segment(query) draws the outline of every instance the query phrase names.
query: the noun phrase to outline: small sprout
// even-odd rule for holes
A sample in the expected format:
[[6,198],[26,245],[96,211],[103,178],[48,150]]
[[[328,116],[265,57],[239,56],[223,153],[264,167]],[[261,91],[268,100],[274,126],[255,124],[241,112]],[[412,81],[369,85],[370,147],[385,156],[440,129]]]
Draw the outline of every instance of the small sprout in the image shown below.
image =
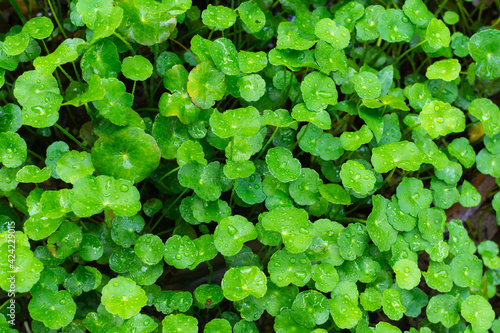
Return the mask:
[[342,180],[343,187],[349,188],[353,190],[357,193],[361,195],[368,195],[374,188],[376,180],[373,170],[366,169],[364,165],[357,161],[349,160],[343,164],[340,172],[340,176]]
[[252,295],[258,298],[262,298],[266,294],[267,288],[267,280],[265,274],[258,268],[254,266],[243,266],[245,267],[230,268],[225,274],[222,280],[221,286],[225,297],[231,301],[236,301],[241,300],[250,295]]
[[448,60],[443,60],[435,62],[430,66],[427,69],[426,73],[426,77],[431,80],[437,79],[441,79],[445,81],[452,81],[458,78],[460,73],[461,67],[457,59],[446,59]]
[[218,6],[208,5],[208,7],[203,11],[201,15],[202,19],[204,25],[208,26],[211,30],[224,30],[230,28],[236,21],[237,15],[233,9],[226,7],[222,6]]
[[314,290],[308,290],[298,294],[293,303],[291,309],[291,314],[296,322],[300,323],[303,327],[312,328],[317,325],[321,325],[327,321],[329,317],[329,303],[327,298],[319,292]]
[[480,295],[471,295],[464,300],[461,304],[461,314],[465,320],[471,323],[473,331],[476,332],[483,332],[489,330],[495,318],[495,314],[490,303]]
[[57,330],[70,324],[75,316],[76,310],[76,304],[70,294],[65,289],[57,292],[51,289],[43,288],[29,301],[28,308],[30,315],[33,319],[41,321],[47,327],[51,329]]

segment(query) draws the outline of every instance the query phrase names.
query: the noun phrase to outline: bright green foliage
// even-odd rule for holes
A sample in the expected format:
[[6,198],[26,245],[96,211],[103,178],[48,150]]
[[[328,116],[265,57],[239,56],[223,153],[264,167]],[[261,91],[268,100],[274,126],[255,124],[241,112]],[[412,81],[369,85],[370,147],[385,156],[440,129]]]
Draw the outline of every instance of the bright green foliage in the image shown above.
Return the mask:
[[231,333],[232,331],[231,325],[228,320],[224,319],[213,319],[206,325],[203,331],[203,333]]
[[389,288],[383,291],[382,304],[384,313],[392,320],[397,320],[401,319],[406,309],[403,304],[402,295],[400,291],[392,288]]
[[217,162],[212,162],[206,166],[193,161],[182,166],[178,174],[179,183],[183,186],[193,189],[200,198],[210,201],[218,199],[221,191],[221,187],[219,178],[220,174],[220,164]]
[[242,98],[248,102],[253,102],[257,101],[265,94],[266,86],[265,80],[258,74],[249,74],[238,79],[237,84]]
[[362,312],[358,306],[357,300],[343,295],[337,295],[329,300],[330,306],[330,312],[335,323],[338,327],[346,329],[355,327],[357,323],[358,323],[362,316]]
[[163,333],[178,331],[176,332],[197,333],[198,331],[198,321],[195,317],[189,316],[181,313],[179,314],[174,314],[168,315],[164,318],[162,322],[163,329]]
[[295,321],[299,322],[303,326],[311,328],[317,325],[320,325],[327,321],[329,317],[329,303],[326,297],[322,294],[313,290],[305,291],[298,294],[293,303],[291,309],[291,314]]
[[444,263],[431,261],[427,272],[422,273],[428,286],[431,288],[441,292],[448,292],[452,289],[453,285],[452,275],[450,266]]
[[482,149],[478,154],[476,158],[477,168],[480,172],[484,174],[488,174],[494,177],[500,177],[500,172],[496,166],[500,161],[500,154],[490,154],[486,149]]
[[350,40],[350,33],[348,29],[343,26],[338,26],[335,21],[328,18],[324,18],[316,23],[315,28],[315,33],[317,37],[333,46],[336,49],[342,49],[346,48],[349,44]]
[[198,257],[199,253],[196,244],[187,236],[174,235],[167,240],[165,244],[164,257],[166,263],[179,269],[184,269],[195,263]]
[[294,254],[284,249],[276,252],[272,256],[268,266],[271,281],[279,287],[287,286],[291,283],[302,288],[310,280],[312,269],[311,262],[304,253]]
[[435,62],[430,66],[427,69],[426,73],[426,77],[431,80],[434,79],[441,79],[445,81],[452,81],[458,78],[461,68],[458,59],[446,59],[448,60],[443,60]]
[[446,26],[440,19],[432,18],[427,27],[426,34],[426,38],[429,46],[435,49],[438,49],[442,47],[448,47],[450,43],[451,39],[449,30]]
[[265,275],[261,270],[254,266],[244,266],[242,267],[232,268],[227,271],[224,276],[221,284],[224,295],[227,299],[234,301],[240,300],[250,295],[252,295],[258,298],[262,298],[266,294],[267,288],[267,280]]
[[307,168],[303,168],[299,177],[295,180],[290,183],[289,190],[290,195],[294,200],[294,201],[300,205],[311,205],[318,201],[319,197],[319,192],[318,187],[322,185],[323,183],[319,176],[317,172],[311,169]]
[[329,105],[333,105],[337,104],[338,93],[334,81],[329,77],[318,72],[313,72],[305,76],[300,86],[300,88],[305,103],[308,109],[312,111],[320,111],[324,109]]
[[232,9],[222,6],[216,6],[210,5],[202,12],[201,16],[204,24],[211,29],[216,30],[224,30],[229,28],[236,22],[237,15]]
[[378,26],[378,18],[385,10],[382,6],[378,5],[371,5],[366,7],[364,16],[356,22],[356,36],[358,40],[363,41],[368,41],[373,40],[379,37]]
[[139,55],[134,56],[123,59],[122,66],[122,72],[125,77],[132,80],[137,81],[143,81],[147,79],[151,76],[153,71],[153,67],[151,63],[147,59]]
[[133,127],[123,132],[112,136],[103,136],[96,141],[92,149],[92,162],[97,172],[100,174],[126,179],[132,182],[138,182],[150,175],[152,171],[158,167],[160,159],[160,149],[153,137],[137,127]]
[[53,329],[58,329],[67,325],[73,320],[76,312],[76,305],[72,297],[65,289],[57,292],[50,289],[44,288],[35,295],[38,295],[29,302],[28,309],[33,319],[41,321],[47,327]]
[[449,25],[453,25],[459,22],[460,18],[460,17],[456,12],[452,11],[446,11],[443,16],[443,19],[445,23]]
[[441,322],[445,327],[449,328],[456,324],[460,320],[459,311],[459,305],[456,298],[450,295],[446,294],[441,294],[435,296],[430,299],[427,308],[427,314],[428,318],[432,323],[436,323]]
[[481,260],[474,255],[470,254],[461,254],[452,259],[451,265],[453,282],[457,285],[461,287],[479,288],[481,282],[482,270],[482,264]]
[[239,17],[243,22],[248,29],[254,34],[260,31],[264,28],[266,21],[266,17],[263,11],[259,7],[256,3],[248,1],[242,3],[238,8]]
[[473,331],[476,332],[480,332],[487,331],[491,326],[495,318],[495,314],[490,303],[485,299],[481,296],[477,295],[471,295],[464,300],[461,304],[461,314],[465,320],[471,323]]
[[180,167],[190,162],[194,161],[200,164],[207,165],[207,163],[203,149],[202,145],[197,141],[193,141],[189,140],[182,143],[177,152],[177,162]]
[[19,183],[20,182],[16,179],[17,177],[17,169],[12,168],[2,167],[0,170],[0,190],[6,192],[10,191],[15,190]]
[[217,304],[222,301],[223,297],[223,293],[222,289],[219,285],[213,284],[204,284],[199,286],[194,290],[193,294],[196,301],[196,306],[202,309],[209,308],[213,308]]
[[26,160],[27,154],[27,147],[26,142],[16,133],[8,132],[0,133],[0,160],[5,167],[14,168],[19,166]]
[[370,311],[375,311],[381,308],[382,304],[382,294],[379,290],[372,288],[367,288],[360,296],[360,303],[365,310]]
[[439,208],[434,207],[430,208],[425,208],[420,210],[418,214],[418,228],[421,233],[423,238],[428,241],[433,243],[438,242],[443,240],[443,235],[445,226],[446,216],[445,212]]
[[342,183],[344,186],[353,190],[357,193],[362,195],[366,195],[370,193],[373,189],[376,181],[375,176],[373,171],[366,169],[364,165],[357,161],[351,160],[343,164],[340,172],[340,176],[342,180]]
[[24,224],[24,230],[27,236],[31,239],[36,240],[45,239],[57,230],[63,221],[63,218],[48,218],[39,213],[31,216]]
[[210,44],[210,54],[214,63],[218,69],[222,71],[225,75],[235,75],[239,74],[238,59],[238,53],[235,46],[229,39],[225,38],[219,38]]
[[415,32],[415,26],[410,22],[409,18],[405,15],[403,11],[398,9],[388,9],[383,13],[379,16],[378,23],[378,28],[381,38],[386,41],[390,43],[394,43],[403,41],[408,42],[411,40]]
[[10,103],[0,107],[0,132],[16,132],[21,126],[22,119],[21,115],[21,111],[20,107],[14,104]]
[[393,196],[392,201],[388,205],[386,212],[388,219],[389,223],[397,230],[402,231],[409,231],[413,230],[417,223],[416,218],[402,211],[399,205],[395,196]]
[[16,180],[20,182],[27,183],[41,183],[49,179],[51,175],[52,170],[48,167],[41,169],[34,165],[26,165],[16,173]]
[[83,260],[90,261],[97,260],[102,257],[104,251],[104,247],[99,238],[91,234],[83,234],[81,243],[78,251]]
[[380,96],[382,87],[379,79],[374,73],[368,72],[362,72],[355,75],[350,78],[350,81],[354,83],[355,89],[359,97],[366,99],[374,99]]
[[467,181],[465,179],[462,185],[461,193],[459,201],[462,206],[467,207],[475,207],[479,204],[481,200],[481,196],[478,192],[476,188],[470,183]]
[[500,70],[498,65],[500,62],[500,51],[498,47],[500,39],[500,32],[495,29],[488,29],[475,33],[470,39],[469,48],[470,54],[476,63],[475,72],[479,77],[486,79],[494,79],[500,77]]
[[129,181],[122,179],[116,179],[106,176],[87,176],[75,183],[72,190],[73,196],[71,200],[71,208],[78,217],[88,217],[101,212],[106,208],[112,209],[117,215],[126,216],[133,216],[139,211],[141,207],[139,190]]
[[71,222],[66,222],[61,225],[58,231],[52,234],[47,240],[47,247],[53,256],[59,259],[63,259],[71,255],[78,249],[80,244],[82,240],[82,233],[79,227],[75,223]]
[[337,242],[339,246],[340,254],[344,259],[349,260],[354,260],[358,257],[361,257],[365,249],[369,239],[366,229],[363,224],[355,223],[351,223],[344,229],[339,233],[338,237]]
[[476,159],[476,155],[474,150],[467,139],[462,137],[463,138],[457,138],[452,141],[448,146],[448,150],[453,156],[457,158],[464,167],[469,168],[474,164]]
[[420,121],[422,126],[433,139],[442,136],[452,133],[464,131],[465,127],[465,117],[462,111],[457,108],[450,105],[450,104],[439,101],[432,101],[424,105],[422,111],[419,116]]
[[333,291],[334,287],[338,283],[339,279],[338,273],[333,265],[329,263],[321,263],[313,266],[311,276],[315,282],[315,286],[317,290],[324,292],[329,292]]
[[315,57],[318,64],[326,74],[332,71],[346,71],[348,66],[347,63],[347,59],[344,51],[335,48],[328,43],[324,41],[319,41],[316,45],[314,51]]
[[292,153],[288,149],[281,147],[270,148],[267,153],[266,158],[266,162],[270,173],[280,181],[283,182],[289,182],[294,180],[298,178],[301,172],[301,165],[299,160],[293,157]]
[[396,241],[397,231],[389,224],[387,216],[385,211],[386,211],[389,201],[380,195],[372,196],[373,205],[373,209],[368,218],[366,223],[366,227],[371,239],[374,243],[381,251],[385,251],[389,250],[391,245]]
[[404,141],[400,141],[391,143],[380,146],[372,150],[373,154],[371,160],[375,170],[380,173],[385,173],[396,167],[409,171],[413,171],[417,170],[423,162],[423,155],[416,145],[412,142]]
[[219,100],[223,98],[226,87],[226,79],[224,74],[216,68],[212,61],[207,61],[199,64],[189,73],[187,87],[187,91],[192,100],[195,105],[203,109],[207,109],[213,106],[217,100]]
[[94,171],[94,167],[91,160],[91,155],[86,152],[78,152],[73,150],[61,156],[56,165],[56,171],[60,178],[65,181],[72,184],[76,183],[79,179],[92,174]]
[[480,120],[483,124],[485,133],[489,137],[493,137],[500,132],[500,108],[494,103],[490,99],[484,98],[477,98],[472,101],[469,105],[468,109],[469,113]]
[[267,58],[265,52],[249,52],[241,50],[238,54],[238,61],[239,69],[244,73],[250,73],[257,72],[265,68],[267,64]]
[[403,7],[403,11],[413,24],[420,28],[426,27],[431,20],[434,16],[428,9],[422,0],[409,0],[404,3]]
[[300,103],[293,108],[291,116],[297,121],[302,122],[300,121],[305,121],[310,123],[322,129],[327,130],[331,128],[331,120],[330,116],[327,111],[321,110],[316,112],[308,110],[304,103]]
[[222,138],[228,138],[237,135],[245,137],[250,137],[256,134],[260,128],[260,116],[257,109],[253,106],[249,106],[245,108],[229,110],[223,113],[215,111],[210,118],[210,124],[215,134]]
[[342,148],[346,150],[353,151],[357,150],[361,145],[365,144],[370,142],[373,137],[373,133],[370,130],[368,126],[364,125],[356,132],[343,132],[340,137]]
[[113,278],[106,284],[102,290],[102,295],[101,302],[106,308],[106,310],[112,314],[116,314],[125,319],[128,319],[136,315],[147,303],[147,298],[144,290],[133,281],[127,278],[121,277]]
[[351,198],[348,192],[341,186],[337,184],[325,184],[318,187],[319,192],[323,198],[330,202],[334,204],[347,205],[351,204]]
[[225,256],[232,256],[238,253],[245,242],[252,240],[257,238],[257,232],[253,224],[248,221],[245,217],[238,215],[227,217],[221,220],[215,230],[214,235],[214,244],[218,251]]
[[405,289],[410,290],[417,286],[420,282],[421,274],[419,269],[417,265],[413,260],[404,259],[396,262],[396,263],[393,267],[394,271],[396,275],[396,281],[399,287]]
[[117,216],[112,220],[111,236],[114,242],[122,247],[127,248],[135,244],[138,237],[137,233],[139,233],[144,228],[145,224],[144,219],[140,216],[133,216],[129,217],[125,216]]
[[42,16],[40,17],[35,17],[29,20],[23,27],[22,31],[26,33],[33,38],[38,39],[44,39],[50,36],[54,28],[52,21],[47,17]]

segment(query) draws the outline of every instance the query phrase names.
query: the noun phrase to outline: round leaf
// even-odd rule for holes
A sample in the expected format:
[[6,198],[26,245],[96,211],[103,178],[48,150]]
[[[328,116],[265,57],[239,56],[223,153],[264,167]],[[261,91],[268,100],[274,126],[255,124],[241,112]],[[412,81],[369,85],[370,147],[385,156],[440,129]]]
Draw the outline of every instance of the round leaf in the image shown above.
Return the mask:
[[125,278],[120,276],[112,279],[103,287],[102,292],[101,303],[105,306],[107,311],[113,314],[119,315],[121,318],[128,319],[138,314],[143,307],[147,304],[147,299],[145,291],[133,281],[131,279]]
[[76,312],[76,305],[72,297],[65,289],[57,292],[50,289],[44,288],[35,294],[37,295],[31,299],[28,305],[28,309],[32,318],[43,322],[46,327],[53,329],[59,329],[66,326],[72,322]]
[[280,181],[283,182],[289,182],[294,180],[298,178],[301,172],[301,165],[298,159],[293,158],[293,154],[287,148],[281,147],[277,147],[269,149],[266,155],[266,162],[270,173]]
[[337,104],[338,95],[334,81],[330,77],[315,71],[305,76],[300,87],[304,101],[308,109],[312,111],[319,111],[325,109],[329,105],[333,105]]
[[194,104],[203,109],[207,109],[213,106],[217,100],[223,99],[226,89],[226,82],[225,75],[215,67],[212,61],[206,61],[199,64],[189,73],[187,87],[187,91]]
[[265,274],[258,268],[254,266],[245,266],[241,267],[234,267],[229,269],[225,274],[222,280],[221,285],[224,295],[228,300],[233,301],[241,300],[250,295],[252,295],[258,298],[262,298],[266,294],[267,288],[267,280]]

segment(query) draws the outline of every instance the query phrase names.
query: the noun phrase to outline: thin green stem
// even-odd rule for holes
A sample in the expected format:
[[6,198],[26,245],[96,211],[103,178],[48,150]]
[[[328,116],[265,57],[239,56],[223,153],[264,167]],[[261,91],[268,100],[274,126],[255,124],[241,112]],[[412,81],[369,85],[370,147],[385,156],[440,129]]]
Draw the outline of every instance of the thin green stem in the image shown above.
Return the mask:
[[36,153],[31,150],[28,149],[27,152],[33,156],[37,158],[41,161],[42,161],[46,160],[40,155]]
[[23,24],[24,25],[27,21],[17,3],[16,0],[10,0],[10,2],[20,19]]
[[59,29],[63,35],[65,39],[68,39],[68,37],[58,18],[57,12],[55,11],[51,0],[47,0],[47,1],[52,12],[52,13],[57,25],[58,25]]
[[164,178],[168,177],[171,174],[177,171],[181,168],[181,166],[177,166],[179,167],[175,168],[172,170],[168,172],[160,178],[159,182],[162,182]]
[[408,49],[399,56],[395,61],[395,63],[399,62],[399,60],[400,60],[409,53],[420,46],[426,42],[428,41],[426,39],[424,40],[412,47]]
[[61,67],[63,66],[58,66],[58,67],[61,71],[68,79],[69,80],[72,82],[74,82],[74,79]]
[[436,98],[439,98],[443,90],[444,82],[445,81],[441,79],[440,87],[438,92],[436,96]]
[[56,128],[62,132],[73,141],[80,146],[83,150],[88,151],[87,147],[77,139],[61,126],[59,124],[55,123],[54,126]]
[[115,31],[113,34],[121,40],[127,47],[132,53],[134,56],[136,53],[134,49],[130,43],[120,34]]
[[257,156],[255,159],[256,160],[258,160],[262,155],[266,149],[269,144],[270,144],[277,132],[279,128],[280,127],[276,127],[272,134]]
[[292,147],[291,150],[292,151],[297,147],[307,131],[310,125],[310,123],[308,123],[304,131],[301,135],[300,137],[295,143]]
[[160,217],[151,228],[151,233],[161,221],[163,219],[174,205],[183,197],[185,193],[191,189],[187,188],[182,192],[177,196],[177,197],[167,208],[162,214]]

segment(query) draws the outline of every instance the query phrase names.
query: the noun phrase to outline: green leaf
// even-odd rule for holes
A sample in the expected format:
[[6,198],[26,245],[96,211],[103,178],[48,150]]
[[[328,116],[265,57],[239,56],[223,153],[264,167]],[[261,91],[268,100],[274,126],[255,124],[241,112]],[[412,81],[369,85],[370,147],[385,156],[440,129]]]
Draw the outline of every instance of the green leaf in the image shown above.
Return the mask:
[[441,322],[445,327],[449,328],[455,325],[459,321],[460,317],[458,312],[459,308],[458,303],[456,298],[450,295],[436,295],[431,298],[427,307],[426,311],[428,318],[432,323],[436,323]]
[[82,240],[78,251],[83,260],[92,261],[97,260],[102,257],[104,251],[104,247],[102,243],[97,236],[90,234],[83,234]]
[[328,201],[334,204],[341,205],[351,205],[351,198],[348,192],[341,186],[337,184],[325,184],[319,186],[318,189],[322,197]]
[[495,314],[490,303],[480,295],[471,295],[464,300],[461,304],[461,314],[465,320],[471,323],[473,331],[476,332],[482,332],[486,331],[491,327],[493,322],[495,318]]
[[478,192],[476,188],[470,183],[468,181],[464,180],[462,186],[461,193],[459,201],[462,206],[467,207],[475,207],[479,205],[481,200],[481,196]]
[[19,183],[16,178],[17,178],[17,169],[13,168],[8,168],[4,166],[0,170],[0,190],[7,192],[15,190]]
[[51,74],[44,74],[38,71],[27,71],[17,78],[13,92],[19,103],[22,107],[22,121],[23,125],[27,125],[38,128],[49,127],[54,125],[57,121],[59,117],[59,109],[63,99],[59,91],[57,80]]
[[448,209],[455,203],[459,201],[460,195],[457,188],[455,183],[449,185],[433,176],[431,180],[431,190],[433,191],[434,203],[437,207],[444,209]]
[[245,101],[250,102],[254,102],[259,100],[265,94],[266,88],[266,84],[264,79],[258,74],[250,74],[242,77],[238,79],[237,83],[241,96]]
[[431,261],[430,262],[427,272],[422,272],[425,278],[427,285],[431,288],[441,292],[448,292],[452,290],[453,284],[452,274],[450,266],[444,263]]
[[53,218],[48,218],[39,213],[31,216],[26,221],[24,225],[24,231],[29,238],[35,240],[39,240],[44,239],[48,237],[56,231],[64,220],[62,217],[51,219]]
[[83,21],[90,29],[94,29],[94,23],[97,18],[98,13],[103,16],[107,16],[111,15],[113,6],[111,0],[100,1],[94,0],[84,0],[76,2],[76,8],[77,12],[81,15]]
[[53,329],[59,329],[66,326],[72,322],[76,312],[76,305],[72,297],[65,289],[57,292],[53,290],[45,288],[35,294],[37,295],[31,299],[28,305],[28,309],[31,317],[36,320],[43,322],[46,327]]
[[421,274],[419,269],[417,263],[411,260],[407,259],[403,259],[398,261],[397,261],[393,268],[396,275],[396,281],[399,287],[405,289],[410,290],[417,286],[420,282]]
[[410,231],[414,229],[417,224],[416,218],[402,211],[398,202],[395,196],[393,196],[392,201],[388,205],[386,212],[389,222],[396,230],[401,231]]
[[475,162],[476,158],[476,154],[473,148],[470,144],[467,138],[462,137],[460,138],[455,138],[452,142],[448,144],[448,150],[453,156],[457,158],[462,165],[466,168],[471,168]]
[[329,300],[330,306],[330,312],[335,323],[339,328],[344,329],[349,329],[355,327],[362,317],[362,312],[357,303],[357,301],[345,296],[341,295],[337,295]]
[[196,225],[202,223],[208,223],[212,221],[220,222],[221,219],[231,215],[231,209],[226,202],[221,200],[213,201],[206,201],[195,195],[182,199],[179,209],[182,216],[188,223]]
[[278,31],[276,48],[279,49],[307,50],[313,46],[316,42],[316,40],[310,40],[303,37],[300,32],[296,22],[290,22],[286,21],[280,23],[278,27]]
[[133,216],[141,209],[140,194],[130,181],[123,179],[114,179],[113,177],[103,176],[94,177],[92,176],[87,176],[74,184],[73,190],[73,196],[71,202],[71,208],[78,217],[88,217],[101,212],[106,208],[112,209],[116,215],[127,216]]
[[170,117],[165,117],[161,115],[157,115],[153,124],[152,135],[156,141],[161,151],[161,156],[166,159],[175,159],[176,157],[177,151],[183,142],[189,140],[188,127],[182,124],[178,119]]
[[490,99],[484,98],[477,98],[472,101],[468,106],[468,110],[471,115],[477,118],[483,123],[484,129],[486,136],[491,138],[500,132],[500,108],[494,103]]
[[480,172],[484,174],[488,174],[494,177],[500,177],[500,170],[496,166],[500,164],[500,154],[493,155],[489,153],[486,149],[482,149],[478,154],[476,158],[477,168]]
[[263,11],[259,7],[256,3],[254,3],[247,1],[240,4],[238,8],[239,17],[250,31],[253,35],[263,29],[266,23],[266,17]]
[[262,189],[262,185],[260,176],[256,173],[255,173],[246,178],[239,179],[235,187],[235,191],[239,198],[240,198],[246,203],[251,205],[253,204],[260,203],[264,201],[266,197]]
[[262,224],[266,230],[279,232],[282,236],[285,247],[290,253],[298,253],[303,252],[308,248],[312,241],[313,236],[312,234],[313,224],[309,221],[307,211],[293,207],[277,207],[272,210],[263,217]]
[[500,50],[498,46],[500,42],[500,31],[493,29],[486,29],[488,30],[483,30],[476,33],[470,38],[469,47],[470,55],[476,63],[475,72],[480,78],[491,80],[500,77],[500,70],[498,64],[500,61]]
[[124,76],[129,79],[136,81],[143,81],[147,79],[151,76],[153,71],[153,67],[149,60],[142,56],[137,55],[135,56],[131,56],[124,58],[122,64],[121,69]]
[[432,243],[438,242],[443,240],[443,235],[445,227],[446,217],[445,211],[439,208],[433,207],[431,208],[425,208],[420,210],[418,214],[418,228],[421,233],[423,238],[428,241]]
[[133,127],[114,136],[102,136],[97,140],[92,148],[92,162],[97,172],[100,174],[112,176],[116,178],[123,178],[134,182],[138,182],[149,176],[159,165],[160,157],[160,149],[153,137],[137,127]]
[[16,56],[20,54],[25,50],[28,45],[30,38],[29,33],[22,31],[14,35],[10,35],[6,36],[3,45],[3,50],[7,55],[12,56]]
[[387,9],[387,10],[379,16],[378,21],[378,30],[382,39],[390,43],[395,43],[403,41],[409,43],[413,37],[415,31],[415,27],[413,23],[409,19],[402,10],[398,9],[392,9]]
[[210,54],[213,61],[216,67],[226,75],[236,75],[240,73],[238,60],[238,52],[235,46],[231,40],[226,38],[218,38],[210,44]]
[[364,13],[364,9],[363,5],[354,1],[350,1],[339,9],[334,12],[335,21],[341,25],[346,27],[349,31],[353,30],[357,20],[358,20],[362,17]]
[[208,26],[211,30],[224,30],[230,28],[236,22],[237,16],[233,9],[227,7],[221,6],[214,6],[209,4],[207,8],[203,11],[201,15],[202,19],[204,25]]
[[292,151],[280,146],[273,148],[269,149],[266,155],[266,162],[270,173],[280,181],[286,183],[294,180],[298,178],[301,172],[301,165],[299,160],[293,157]]
[[360,148],[364,144],[368,143],[373,139],[373,134],[367,125],[363,125],[358,131],[354,132],[343,132],[340,137],[342,148],[349,151],[354,151]]
[[251,176],[255,171],[255,166],[253,162],[248,160],[244,161],[229,161],[224,165],[223,170],[224,175],[230,179],[242,178],[246,178]]
[[64,216],[71,211],[72,195],[72,190],[68,189],[63,189],[56,191],[44,191],[41,196],[40,203],[41,209],[44,217],[55,219]]
[[75,223],[71,222],[65,222],[60,226],[59,230],[51,235],[47,240],[47,247],[53,256],[59,259],[63,259],[68,257],[78,250],[80,244],[82,240],[82,231]]
[[474,255],[470,254],[461,254],[455,257],[454,257],[451,263],[451,267],[453,282],[458,286],[462,287],[479,288],[481,281],[483,266],[482,261]]
[[416,145],[412,142],[404,141],[400,141],[373,148],[371,161],[376,172],[383,173],[387,172],[396,167],[400,168],[407,171],[414,171],[418,170],[423,162],[423,155]]
[[196,161],[200,164],[207,165],[207,163],[203,149],[202,145],[197,141],[193,141],[189,140],[182,143],[177,152],[177,162],[180,167],[192,161]]
[[47,38],[51,35],[54,28],[52,21],[49,17],[41,16],[39,17],[34,17],[24,24],[22,31],[26,33],[33,38],[38,39],[43,39]]
[[382,89],[381,83],[378,77],[374,73],[368,72],[362,72],[354,75],[349,79],[353,84],[354,82],[355,89],[357,93],[360,98],[369,99],[373,99],[379,97],[381,93],[381,87]]
[[176,95],[175,93],[182,93],[182,97],[186,91],[188,79],[189,74],[185,68],[182,64],[176,64],[164,72],[163,81],[164,87],[168,90],[172,92]]
[[465,128],[465,117],[462,111],[457,108],[450,105],[451,104],[438,101],[433,101],[425,104],[419,117],[422,127],[427,131],[430,136],[434,139],[440,136],[444,136],[451,133],[463,132]]
[[384,313],[392,320],[400,320],[403,316],[403,314],[407,311],[403,304],[401,291],[391,288],[389,288],[383,291],[382,305]]
[[21,108],[15,104],[10,103],[0,107],[0,132],[17,132],[22,125]]
[[382,251],[388,251],[390,247],[396,240],[397,232],[389,223],[385,212],[387,208],[389,201],[379,194],[372,196],[373,206],[372,211],[368,217],[366,224],[366,227],[371,239],[378,248]]
[[103,99],[93,101],[93,105],[98,109],[100,114],[107,119],[109,119],[113,124],[121,126],[127,125],[128,122],[126,116],[130,109],[133,103],[133,95],[126,92],[125,84],[121,81],[115,78],[101,79],[101,87],[106,90]]
[[233,301],[241,300],[250,295],[261,298],[266,294],[267,288],[267,279],[264,273],[258,268],[254,266],[245,266],[241,267],[235,267],[231,268],[225,273],[221,283],[221,285],[224,295],[228,300]]
[[285,249],[276,252],[272,255],[268,265],[268,269],[271,281],[279,287],[281,288],[287,286],[292,283],[297,286],[302,287],[310,280],[312,271],[311,262],[304,253],[293,254]]
[[332,71],[339,71],[343,72],[347,71],[348,66],[347,62],[347,58],[344,51],[335,48],[328,43],[324,41],[319,41],[316,45],[314,52],[315,57],[318,64],[325,73],[328,74]]
[[305,76],[300,87],[304,101],[308,109],[312,111],[320,111],[324,109],[329,105],[333,105],[337,104],[338,95],[334,81],[329,77],[318,72],[312,72]]
[[[242,50],[238,54],[238,61],[239,69],[244,73],[251,73],[258,72],[264,69],[267,64],[267,60],[266,53],[261,51],[257,52],[249,52]],[[250,3],[245,1],[240,7],[246,3]]]
[[116,78],[121,69],[121,63],[119,57],[117,48],[115,44],[107,40],[103,40],[96,43],[85,52],[81,60],[80,65],[82,72],[83,78],[85,81],[89,81],[92,75],[97,75],[102,79],[112,78],[112,77]]
[[337,272],[335,268],[332,264],[328,263],[322,263],[313,265],[311,277],[315,282],[315,288],[322,292],[331,292],[339,281],[339,277]]
[[291,314],[295,320],[305,327],[312,328],[317,325],[321,325],[327,321],[329,317],[329,302],[325,296],[317,291],[313,290],[308,290],[298,294],[293,303],[291,309]]
[[187,87],[187,91],[191,98],[194,104],[203,109],[207,109],[213,106],[217,100],[221,100],[224,96],[226,89],[226,82],[225,75],[215,67],[212,61],[207,61],[199,64],[189,73]]
[[425,28],[434,17],[434,16],[427,8],[427,7],[422,0],[409,0],[404,2],[403,9],[404,13],[407,15],[411,22],[419,28]]
[[318,187],[323,184],[317,172],[311,169],[307,168],[303,168],[298,178],[290,183],[289,190],[290,195],[294,200],[294,201],[300,205],[311,205],[315,203],[319,198],[319,194]]
[[257,232],[253,224],[248,221],[245,217],[238,215],[227,217],[220,221],[214,232],[214,244],[218,251],[225,256],[232,256],[238,253],[245,242],[252,240],[257,238]]
[[429,45],[430,46],[435,49],[439,49],[442,47],[448,47],[451,41],[450,32],[446,26],[443,21],[432,17],[432,19],[427,27],[426,34],[426,38]]
[[426,77],[431,80],[436,79],[441,79],[445,81],[452,81],[459,77],[460,72],[461,68],[460,64],[457,59],[447,59],[445,60],[441,60],[433,63],[432,65],[428,67],[426,73]]
[[26,165],[16,173],[16,180],[20,182],[27,183],[42,183],[49,179],[51,175],[52,170],[48,167],[41,169],[34,165]]
[[187,236],[174,235],[167,239],[165,246],[164,258],[166,263],[178,269],[184,269],[195,263],[199,255],[197,247],[195,243]]
[[111,232],[111,236],[114,242],[122,247],[127,248],[135,244],[135,242],[138,237],[137,233],[138,233],[144,228],[145,224],[144,219],[140,216],[136,215],[131,217],[125,216],[117,216],[113,219],[112,223]]
[[364,165],[357,161],[349,160],[343,164],[340,172],[340,176],[342,180],[342,184],[347,188],[353,189],[357,193],[361,195],[368,195],[374,188],[376,180],[375,178],[374,171],[366,169]]
[[74,184],[80,179],[87,176],[92,174],[94,171],[94,167],[91,160],[91,155],[86,152],[78,152],[74,150],[68,152],[61,156],[56,165],[56,171],[59,176],[63,181]]
[[179,314],[173,314],[165,316],[162,322],[163,329],[163,333],[179,331],[178,332],[194,333],[198,333],[198,321],[195,317],[189,316],[181,313]]
[[209,201],[217,200],[221,194],[220,169],[220,164],[216,161],[210,163],[206,166],[193,161],[186,164],[181,167],[178,174],[179,183],[183,186],[193,189],[198,196],[203,199]]
[[351,223],[339,233],[338,237],[337,242],[339,246],[340,254],[344,259],[349,260],[354,260],[362,256],[365,249],[369,241],[369,237],[365,226],[361,224],[357,223]]
[[346,27],[337,25],[336,22],[328,18],[324,18],[317,22],[315,26],[315,33],[317,37],[324,41],[329,43],[336,49],[342,49],[346,48],[349,44],[350,40],[350,32]]
[[121,318],[128,319],[136,315],[147,303],[147,298],[144,290],[133,281],[131,279],[125,278],[120,276],[112,279],[103,287],[102,292],[101,303],[105,306],[107,311],[113,314],[119,315]]

